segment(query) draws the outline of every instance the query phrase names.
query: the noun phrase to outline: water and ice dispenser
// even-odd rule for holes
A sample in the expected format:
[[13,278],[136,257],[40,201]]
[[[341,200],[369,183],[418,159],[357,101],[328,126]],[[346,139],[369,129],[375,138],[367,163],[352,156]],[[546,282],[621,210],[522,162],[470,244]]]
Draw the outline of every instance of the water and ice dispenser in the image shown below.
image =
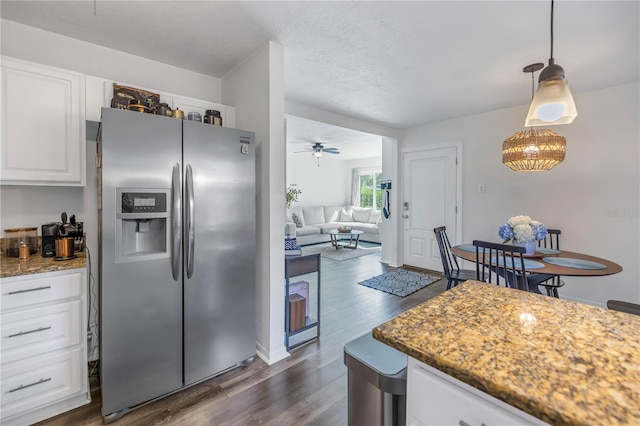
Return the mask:
[[116,199],[119,204],[116,217],[116,262],[129,262],[156,259],[170,256],[170,213],[168,208],[170,200],[170,189],[132,189],[118,189]]

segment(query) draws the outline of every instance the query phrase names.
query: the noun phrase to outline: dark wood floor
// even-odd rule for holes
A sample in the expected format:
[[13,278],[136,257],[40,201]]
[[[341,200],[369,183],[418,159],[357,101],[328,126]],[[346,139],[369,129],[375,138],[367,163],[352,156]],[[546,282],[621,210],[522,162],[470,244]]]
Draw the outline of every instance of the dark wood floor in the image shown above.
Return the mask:
[[[349,341],[402,312],[444,291],[446,281],[441,280],[404,298],[398,297],[362,286],[356,283],[391,269],[380,263],[380,254],[373,254],[340,262],[322,258],[321,331],[320,339],[294,349],[288,358],[269,366],[258,358],[248,367],[235,370],[134,410],[111,424],[116,425],[279,425],[347,425],[347,370],[343,362],[343,346]],[[99,387],[95,385],[92,392],[92,403],[41,423],[48,425],[101,425],[102,421],[100,410],[101,400]]]

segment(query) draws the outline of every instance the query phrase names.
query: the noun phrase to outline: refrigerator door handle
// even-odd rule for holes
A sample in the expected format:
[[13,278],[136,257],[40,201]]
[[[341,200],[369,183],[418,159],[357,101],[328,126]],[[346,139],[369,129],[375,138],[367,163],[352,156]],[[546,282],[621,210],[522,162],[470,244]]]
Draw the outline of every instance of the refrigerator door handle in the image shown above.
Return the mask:
[[174,280],[177,282],[180,276],[181,262],[180,263],[181,255],[180,250],[182,242],[181,221],[182,208],[181,197],[181,184],[180,167],[178,163],[173,167],[172,180],[172,194],[171,229],[172,233],[171,248],[172,275]]
[[186,193],[187,199],[186,201],[185,224],[187,231],[188,240],[187,257],[187,278],[190,279],[193,273],[194,263],[195,235],[195,212],[194,195],[193,174],[191,165],[186,165]]

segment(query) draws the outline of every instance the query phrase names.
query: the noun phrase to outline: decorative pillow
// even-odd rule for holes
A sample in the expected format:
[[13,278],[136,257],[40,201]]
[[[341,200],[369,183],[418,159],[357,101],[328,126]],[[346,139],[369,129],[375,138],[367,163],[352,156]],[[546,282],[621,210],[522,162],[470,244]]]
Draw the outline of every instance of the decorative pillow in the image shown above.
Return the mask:
[[352,208],[352,212],[353,220],[356,222],[368,223],[371,213],[372,209],[370,208],[354,207]]
[[291,221],[293,221],[293,214],[297,215],[302,227],[306,226],[306,223],[305,216],[300,205],[296,205],[287,210],[291,218]]
[[347,211],[344,209],[342,209],[340,213],[340,222],[353,222],[352,211]]
[[324,213],[326,221],[326,223],[338,222],[340,218],[340,214],[341,210],[344,207],[340,206],[324,206]]
[[296,226],[296,228],[302,228],[304,225],[302,221],[299,216],[295,213],[292,213],[292,218]]
[[373,210],[370,215],[368,223],[376,224],[380,222],[381,218],[381,212],[376,210]]

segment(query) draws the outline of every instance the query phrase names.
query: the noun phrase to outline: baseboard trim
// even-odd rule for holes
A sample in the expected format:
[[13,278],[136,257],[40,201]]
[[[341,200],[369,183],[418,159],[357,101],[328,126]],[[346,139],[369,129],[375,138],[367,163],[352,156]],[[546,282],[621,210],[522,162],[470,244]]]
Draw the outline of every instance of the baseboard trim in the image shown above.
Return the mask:
[[287,349],[283,346],[277,350],[272,352],[267,351],[260,343],[256,342],[256,355],[267,364],[271,365],[277,362],[290,356],[290,353],[285,350]]

